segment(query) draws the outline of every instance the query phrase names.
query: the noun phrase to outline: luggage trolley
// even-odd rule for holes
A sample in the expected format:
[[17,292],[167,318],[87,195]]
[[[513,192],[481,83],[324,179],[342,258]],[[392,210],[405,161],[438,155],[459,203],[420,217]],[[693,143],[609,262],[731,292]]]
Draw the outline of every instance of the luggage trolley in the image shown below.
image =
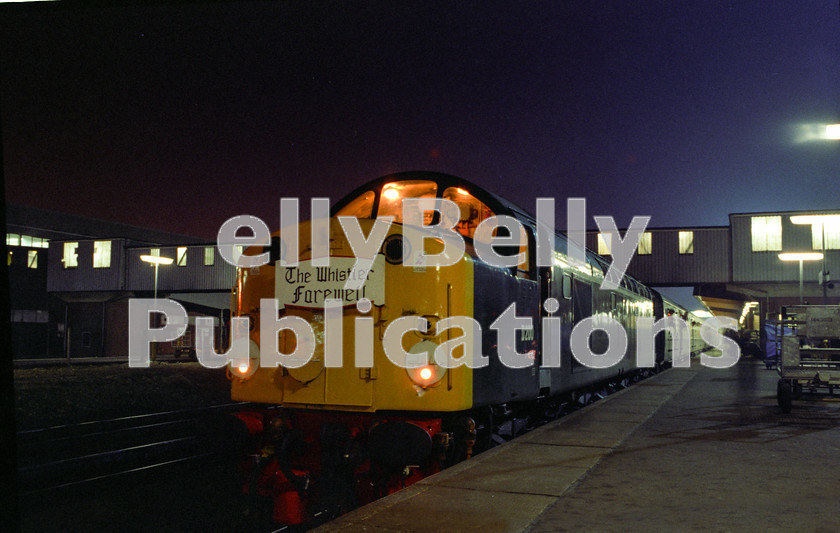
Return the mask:
[[778,403],[784,413],[789,413],[792,406],[792,400],[800,398],[803,393],[817,394],[826,392],[830,395],[834,394],[836,388],[840,387],[840,306],[799,305],[784,307],[782,320],[776,322],[777,332],[776,340],[779,356],[777,367],[780,377],[777,388]]

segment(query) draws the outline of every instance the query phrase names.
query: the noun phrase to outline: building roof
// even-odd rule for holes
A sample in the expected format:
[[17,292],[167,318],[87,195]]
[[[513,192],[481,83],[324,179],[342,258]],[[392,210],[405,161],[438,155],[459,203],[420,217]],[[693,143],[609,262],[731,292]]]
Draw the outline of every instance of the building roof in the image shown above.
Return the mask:
[[117,222],[103,220],[11,203],[6,203],[6,219],[7,233],[23,233],[52,240],[61,240],[121,238],[143,244],[176,245],[210,243],[206,239],[180,234],[150,229]]

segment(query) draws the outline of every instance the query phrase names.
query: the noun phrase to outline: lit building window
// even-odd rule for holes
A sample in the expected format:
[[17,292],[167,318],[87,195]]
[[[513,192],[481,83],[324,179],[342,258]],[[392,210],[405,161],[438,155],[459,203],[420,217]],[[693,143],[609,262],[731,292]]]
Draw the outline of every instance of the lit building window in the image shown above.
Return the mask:
[[7,246],[22,246],[34,248],[49,248],[49,240],[34,236],[8,233],[6,237],[6,242]]
[[598,233],[598,255],[610,255],[611,245],[611,234]]
[[78,266],[78,256],[77,254],[78,242],[65,242],[64,245],[62,261],[64,268],[72,268]]
[[160,249],[158,248],[151,248],[150,250],[150,254],[148,255],[156,256],[160,257]]
[[177,266],[182,267],[187,266],[187,247],[177,247]]
[[681,231],[678,233],[679,245],[679,254],[694,254],[693,241],[693,231]]
[[49,315],[48,311],[40,310],[11,310],[11,322],[26,323],[49,323]]
[[209,246],[211,247],[205,247],[204,264],[206,266],[213,266],[215,257],[215,247]]
[[28,257],[27,264],[28,268],[33,269],[38,269],[38,250],[28,250]]
[[752,251],[778,251],[782,250],[782,233],[781,216],[759,216],[751,218]]
[[812,245],[814,250],[823,250],[823,232],[825,236],[825,250],[835,250],[840,249],[840,221],[828,220],[824,222],[812,224]]
[[648,255],[652,254],[652,232],[644,232],[641,236],[638,246],[638,255]]
[[109,268],[111,263],[111,241],[94,241],[93,268]]

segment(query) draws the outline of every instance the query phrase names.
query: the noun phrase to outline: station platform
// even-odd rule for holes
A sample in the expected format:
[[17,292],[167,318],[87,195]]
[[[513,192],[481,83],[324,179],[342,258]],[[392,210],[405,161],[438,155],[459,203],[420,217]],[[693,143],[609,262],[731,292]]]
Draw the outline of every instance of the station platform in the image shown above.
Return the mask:
[[837,531],[840,500],[840,403],[825,401],[795,401],[791,414],[782,414],[776,400],[777,373],[755,359],[744,359],[728,370],[707,369],[695,358],[690,369],[671,369],[533,431],[317,528],[318,532],[353,531],[437,532],[442,531],[516,532],[593,531]]

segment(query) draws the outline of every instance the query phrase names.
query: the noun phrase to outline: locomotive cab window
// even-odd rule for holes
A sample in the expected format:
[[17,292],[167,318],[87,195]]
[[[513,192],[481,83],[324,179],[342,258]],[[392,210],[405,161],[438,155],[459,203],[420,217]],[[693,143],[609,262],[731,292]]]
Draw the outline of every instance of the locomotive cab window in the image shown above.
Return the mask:
[[[403,223],[403,200],[407,198],[435,198],[437,194],[437,185],[434,181],[420,180],[405,180],[407,181],[392,182],[385,185],[382,189],[379,202],[377,217],[390,216],[394,217],[394,222]],[[432,212],[429,211],[424,214],[423,224],[432,224]]]
[[367,191],[351,201],[335,214],[338,216],[346,216],[360,218],[364,219],[371,218],[375,195],[374,191]]
[[454,228],[465,237],[473,239],[477,226],[484,220],[494,215],[493,211],[482,202],[465,190],[459,187],[450,187],[444,190],[442,197],[453,202],[459,207],[460,217]]

